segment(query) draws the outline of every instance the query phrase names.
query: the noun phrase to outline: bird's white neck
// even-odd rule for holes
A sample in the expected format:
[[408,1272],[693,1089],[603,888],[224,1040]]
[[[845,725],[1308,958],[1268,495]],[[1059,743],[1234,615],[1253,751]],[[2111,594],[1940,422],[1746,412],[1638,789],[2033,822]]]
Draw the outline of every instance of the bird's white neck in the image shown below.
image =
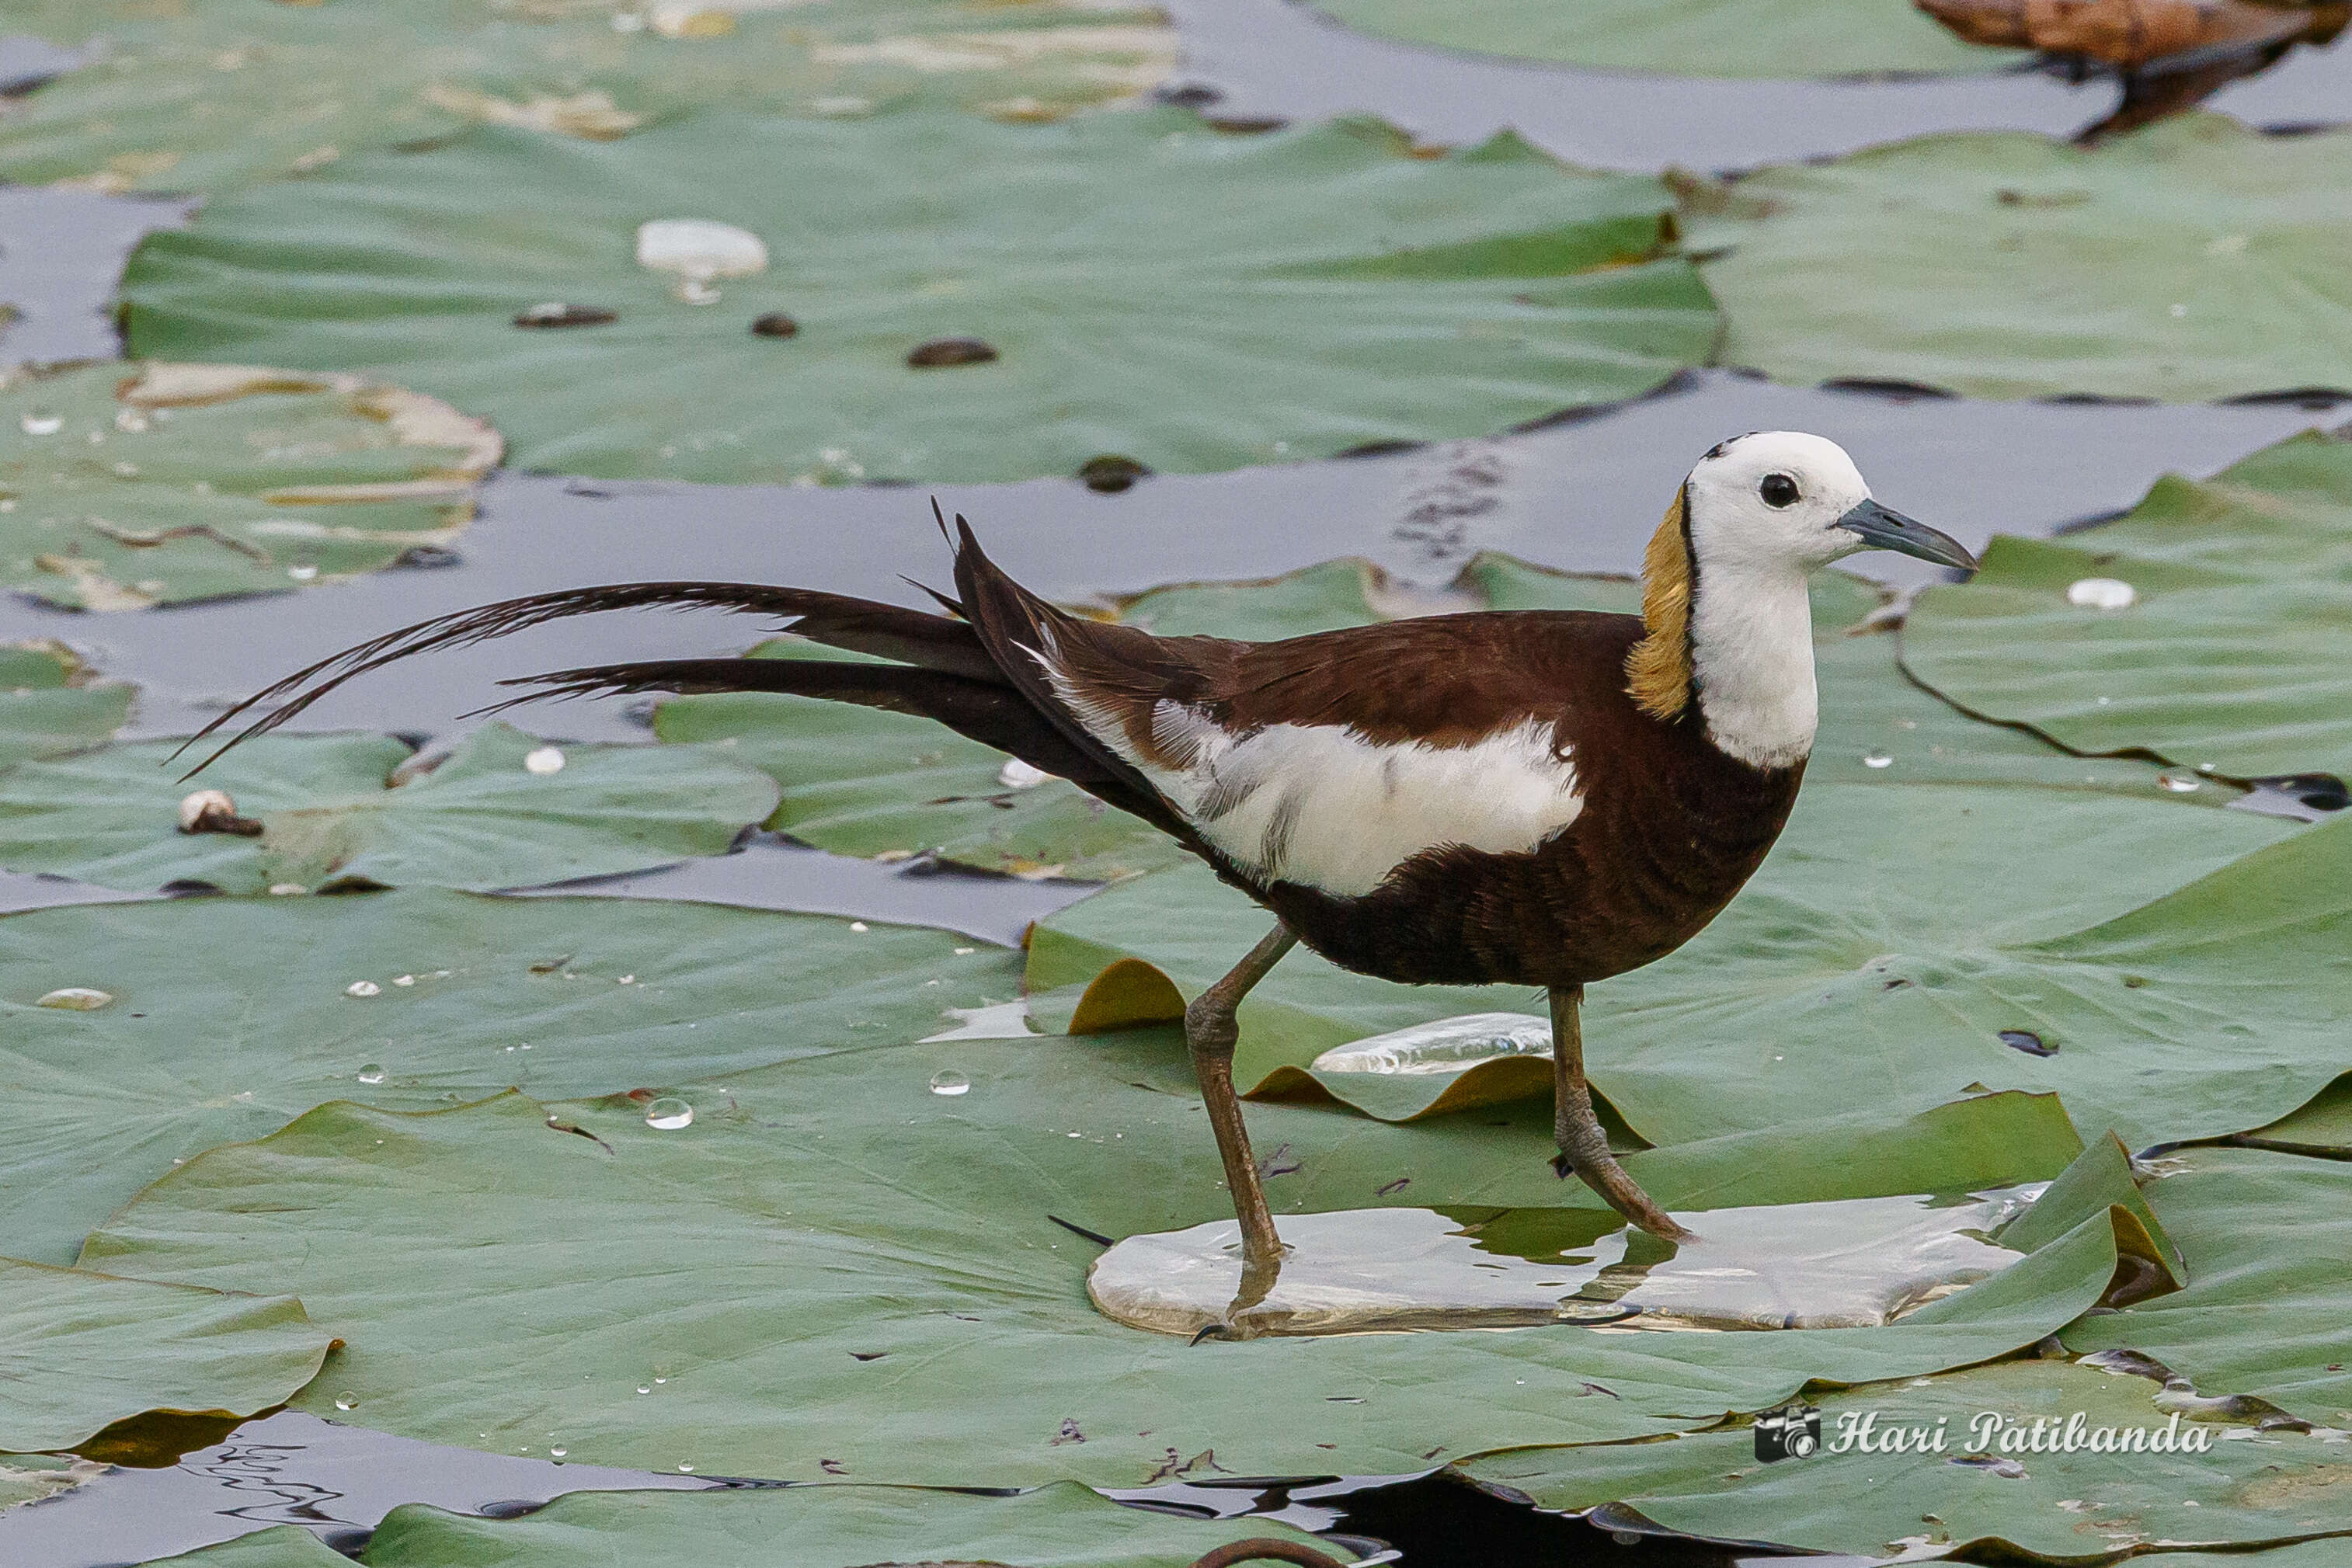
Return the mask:
[[1773,562],[1707,560],[1697,570],[1689,627],[1693,683],[1708,737],[1720,750],[1756,768],[1790,768],[1810,755],[1819,715],[1806,576],[1793,567]]

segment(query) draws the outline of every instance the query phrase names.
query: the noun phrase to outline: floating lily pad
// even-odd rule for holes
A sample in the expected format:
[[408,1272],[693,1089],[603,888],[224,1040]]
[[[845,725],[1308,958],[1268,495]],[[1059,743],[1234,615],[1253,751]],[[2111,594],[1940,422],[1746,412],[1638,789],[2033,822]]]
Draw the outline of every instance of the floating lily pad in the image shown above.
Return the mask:
[[[2308,434],[2260,452],[2207,482],[2165,477],[2126,517],[2051,542],[1997,538],[1969,585],[1929,588],[1915,604],[1902,635],[1906,670],[1966,710],[2025,726],[2084,753],[2149,750],[2189,768],[2210,764],[2237,778],[2321,771],[2352,774],[2352,675],[2342,654],[2352,628],[2352,444]],[[2132,602],[2105,610],[2077,583],[2123,583]]]
[[[1166,1039],[1138,1034],[1098,1040],[951,1041],[850,1054],[729,1077],[729,1095],[681,1133],[651,1131],[634,1106],[566,1105],[558,1112],[610,1146],[550,1130],[544,1106],[516,1095],[423,1116],[331,1103],[259,1143],[213,1149],[151,1186],[89,1242],[87,1264],[213,1284],[260,1277],[294,1289],[349,1344],[300,1404],[352,1390],[355,1419],[408,1435],[489,1448],[557,1434],[581,1460],[781,1478],[1017,1485],[1068,1477],[1107,1486],[1230,1473],[1399,1473],[1495,1443],[1643,1436],[1772,1404],[1811,1376],[1845,1381],[1924,1374],[2028,1344],[2095,1301],[2115,1264],[2104,1219],[1891,1327],[1749,1334],[1612,1334],[1580,1328],[1191,1345],[1114,1325],[1087,1306],[1080,1281],[1096,1248],[1047,1217],[1118,1232],[1207,1220],[1223,1207],[1213,1140]],[[1260,1148],[1295,1142],[1305,1168],[1271,1178],[1278,1197],[1328,1207],[1563,1190],[1543,1164],[1540,1127],[1406,1129],[1300,1108],[1265,1109]],[[1837,1163],[1833,1148],[1788,1140],[1757,1182],[1786,1192]],[[2048,1123],[2021,1104],[1999,1145],[2039,1162],[2065,1153],[2017,1148],[2019,1130]],[[1404,1162],[1458,1170],[1414,1178],[1402,1197],[1391,1174]],[[951,1070],[970,1088],[942,1096],[933,1077]]]
[[1978,71],[2000,68],[2023,55],[1966,45],[1909,5],[1854,5],[1837,0],[1475,0],[1437,7],[1405,0],[1316,0],[1318,8],[1354,28],[1404,42],[1599,68],[1732,78],[1797,78]]
[[[124,324],[133,351],[384,370],[499,420],[520,465],[564,472],[734,482],[976,481],[1067,473],[1108,450],[1162,472],[1196,472],[1331,454],[1369,442],[1484,434],[1566,407],[1641,392],[1709,354],[1717,318],[1696,273],[1671,251],[1671,197],[1655,179],[1572,172],[1513,137],[1427,159],[1390,129],[1359,121],[1232,137],[1174,108],[1024,128],[915,108],[846,124],[704,112],[607,144],[484,128],[432,152],[350,158],[308,179],[216,199],[189,229],[150,237],[127,268]],[[683,281],[635,260],[638,225],[679,216],[726,223],[755,237],[772,263],[755,276]],[[614,311],[612,323],[559,330],[518,330],[515,316],[551,300]],[[910,368],[910,351],[950,337],[983,340],[994,360]],[[752,334],[747,324],[781,309],[799,323],[789,341]]]
[[22,371],[0,380],[0,582],[62,605],[101,612],[276,591],[342,579],[393,564],[410,548],[446,546],[472,517],[474,486],[499,461],[500,439],[486,425],[430,397],[344,373],[283,371],[239,365],[150,363],[142,366],[88,365],[58,371]]
[[[205,754],[164,740],[19,766],[0,789],[0,867],[53,873],[133,892],[193,882],[234,894],[430,884],[486,891],[638,870],[689,856],[719,854],[773,808],[776,788],[764,775],[707,750],[607,745],[551,747],[501,723],[480,727],[429,772],[404,773],[413,755],[405,742],[380,736],[264,737],[233,751],[192,781],[178,777]],[[223,789],[258,834],[181,831],[181,802],[191,789]]]
[[[1817,646],[1824,724],[1792,823],[1748,888],[1689,946],[1649,967],[1594,988],[1586,1004],[1588,1061],[1596,1086],[1642,1139],[1664,1145],[1879,1104],[1917,1092],[1946,1099],[1970,1084],[2060,1090],[2084,1124],[2117,1126],[2133,1144],[2244,1131],[2302,1105],[2342,1070],[2326,1019],[2350,1003],[2325,953],[2352,913],[2333,860],[2352,851],[2352,835],[2301,839],[2290,825],[2217,808],[2228,790],[2166,791],[2150,763],[2070,758],[2010,728],[1967,720],[1899,676],[1892,638],[1825,632]],[[1325,1093],[1385,1117],[1423,1115],[1550,1087],[1524,1058],[1397,1085],[1307,1071],[1323,1050],[1371,1034],[1466,1012],[1541,1010],[1529,988],[1406,988],[1353,976],[1300,951],[1287,957],[1244,1002],[1236,1080],[1261,1094]],[[1121,959],[1140,962],[1103,982],[1129,990],[1122,1023],[1172,1018],[1265,933],[1271,918],[1203,871],[1182,867],[1109,889],[1041,923],[1031,942],[1029,980],[1042,1020],[1066,1027],[1087,984]],[[2275,916],[2282,933],[2242,955],[2224,937]],[[2039,1058],[2003,1042],[2004,1030],[2058,1049]],[[2273,986],[2251,1012],[2247,977],[2259,970]],[[2298,890],[2303,907],[2281,909],[2283,888]]]
[[215,0],[167,9],[136,0],[41,0],[9,6],[9,25],[63,43],[99,45],[98,59],[33,91],[0,130],[0,172],[18,183],[65,181],[105,190],[214,192],[320,170],[357,153],[446,138],[477,123],[504,124],[548,136],[607,141],[695,107],[718,103],[785,115],[856,116],[907,98],[957,105],[1009,120],[1045,120],[1151,89],[1174,66],[1175,37],[1155,8],[1073,0],[829,0],[793,5],[740,0],[648,0],[635,10],[597,0],[542,0],[524,7],[489,0],[379,0],[357,5]]
[[2025,132],[1934,136],[1861,152],[1837,162],[1764,171],[1704,201],[1691,236],[1694,249],[1728,248],[1704,269],[1730,321],[1721,358],[1798,384],[1836,378],[1891,379],[1995,399],[2082,393],[2184,402],[2317,386],[2352,392],[2352,279],[2334,264],[2352,217],[2352,132],[2271,138],[2219,115],[2181,116],[2088,150]]
[[155,1560],[143,1568],[341,1568],[352,1560],[323,1543],[314,1532],[301,1526],[288,1524],[271,1527],[170,1558]]
[[2196,1395],[2210,1399],[2243,1395],[2268,1400],[2317,1425],[2352,1426],[2352,1374],[2345,1370],[2343,1280],[2352,1253],[2352,1167],[2340,1161],[2218,1148],[2184,1151],[2166,1162],[2167,1174],[2147,1187],[2147,1200],[2186,1256],[2189,1276],[2186,1289],[2112,1314],[2086,1318],[2065,1332],[2067,1344],[2079,1353],[2128,1348],[2147,1354],[2189,1381]]
[[[0,1232],[19,1256],[68,1261],[85,1232],[174,1161],[230,1139],[257,1137],[337,1095],[394,1106],[434,1105],[520,1083],[553,1097],[655,1089],[806,1055],[867,1047],[950,1027],[945,1009],[1010,1000],[1019,983],[1011,956],[942,933],[702,905],[581,898],[499,900],[422,889],[360,897],[179,901],[43,910],[0,921]],[[38,997],[66,985],[102,988],[114,999],[93,1012],[32,1006]]]
[[134,691],[130,685],[98,678],[78,656],[60,643],[0,643],[0,768],[29,758],[53,756],[102,744],[128,719]]
[[152,1412],[243,1416],[281,1403],[316,1374],[331,1340],[305,1316],[301,1303],[287,1294],[236,1294],[181,1284],[157,1283],[0,1258],[0,1452],[71,1448],[115,1423]]
[[[1465,1467],[1477,1479],[1562,1510],[1617,1501],[1658,1524],[1696,1534],[1876,1556],[1907,1542],[1969,1547],[2001,1561],[2097,1562],[2138,1544],[2229,1545],[2287,1540],[2343,1529],[2341,1497],[2352,1476],[2341,1447],[2307,1433],[2260,1433],[2184,1418],[2160,1405],[2158,1385],[2139,1377],[2067,1364],[2028,1360],[1821,1396],[1823,1451],[1807,1459],[1759,1463],[1748,1428],[1687,1436],[1670,1442],[1493,1455]],[[2003,1432],[2059,1434],[2079,1414],[2084,1437],[2101,1428],[2202,1442],[2201,1451],[2047,1452],[2004,1445]],[[1942,1451],[1861,1451],[1859,1424],[1871,1416],[1874,1444],[1897,1427],[1945,1431]],[[1845,1452],[1835,1446],[1849,1428],[1857,1439]]]

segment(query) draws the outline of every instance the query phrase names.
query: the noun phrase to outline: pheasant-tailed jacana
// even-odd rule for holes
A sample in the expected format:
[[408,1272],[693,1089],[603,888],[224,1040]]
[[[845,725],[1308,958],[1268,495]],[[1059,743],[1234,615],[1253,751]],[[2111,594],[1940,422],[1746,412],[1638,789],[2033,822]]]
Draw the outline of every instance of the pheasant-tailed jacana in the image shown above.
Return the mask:
[[214,722],[283,698],[236,739],[272,729],[341,683],[397,658],[497,636],[562,616],[622,608],[703,606],[779,617],[813,642],[891,659],[892,664],[740,658],[658,661],[576,669],[517,679],[538,697],[650,691],[793,693],[921,715],[1058,777],[1168,832],[1277,918],[1267,936],[1187,1009],[1184,1026],[1243,1234],[1245,1298],[1280,1256],[1232,1079],[1236,1005],[1297,941],[1347,967],[1399,982],[1544,986],[1553,1023],[1559,1174],[1577,1174],[1633,1223],[1670,1240],[1688,1237],[1613,1160],[1587,1091],[1578,1017],[1584,986],[1659,959],[1701,930],[1755,871],[1790,815],[1815,734],[1817,704],[1806,578],[1843,556],[1879,547],[1958,569],[1976,564],[1954,539],[1878,505],[1843,449],[1811,434],[1770,432],[1725,441],[1693,468],[1645,552],[1641,616],[1577,612],[1487,612],[1412,619],[1262,643],[1202,636],[1165,637],[1064,613],[994,567],[960,517],[948,616],[799,588],[689,582],[610,585],[512,600],[396,631],[287,677]]

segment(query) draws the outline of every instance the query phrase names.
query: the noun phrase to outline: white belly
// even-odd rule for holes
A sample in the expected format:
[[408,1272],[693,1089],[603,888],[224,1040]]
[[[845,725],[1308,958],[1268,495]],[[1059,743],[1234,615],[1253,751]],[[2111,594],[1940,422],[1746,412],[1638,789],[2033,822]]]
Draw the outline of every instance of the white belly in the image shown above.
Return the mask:
[[1571,759],[1553,752],[1551,727],[1530,720],[1463,746],[1373,742],[1343,727],[1274,724],[1237,739],[1197,714],[1164,702],[1153,716],[1164,754],[1191,755],[1191,764],[1180,770],[1139,764],[1150,780],[1218,848],[1260,876],[1302,883],[1344,897],[1369,894],[1402,862],[1432,848],[1455,844],[1492,852],[1528,852],[1574,821],[1583,807]]

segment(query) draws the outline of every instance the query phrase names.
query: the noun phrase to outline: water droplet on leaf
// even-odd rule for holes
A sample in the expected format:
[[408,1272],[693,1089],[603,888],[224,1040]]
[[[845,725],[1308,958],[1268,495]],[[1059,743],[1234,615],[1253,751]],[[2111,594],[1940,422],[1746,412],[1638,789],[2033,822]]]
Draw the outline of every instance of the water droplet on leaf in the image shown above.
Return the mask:
[[1552,1050],[1551,1028],[1546,1019],[1527,1014],[1487,1012],[1440,1019],[1352,1041],[1324,1051],[1310,1063],[1310,1071],[1318,1073],[1370,1073],[1421,1076],[1459,1073],[1483,1062],[1515,1056],[1550,1056]]
[[115,998],[111,994],[100,989],[79,987],[68,987],[51,990],[37,998],[37,1006],[57,1009],[90,1011],[104,1008]]
[[646,1124],[656,1130],[667,1131],[682,1129],[691,1125],[695,1113],[690,1104],[679,1098],[666,1096],[656,1100],[647,1105],[645,1115]]
[[1874,769],[1883,769],[1891,766],[1895,760],[1891,755],[1881,751],[1873,751],[1864,755],[1863,761],[1865,767]]
[[381,987],[375,982],[364,979],[352,982],[345,988],[345,994],[354,998],[372,998],[380,994]]
[[35,435],[47,435],[58,433],[62,428],[63,421],[61,416],[40,412],[32,412],[23,415],[19,422],[26,434]]
[[372,1062],[362,1066],[356,1076],[361,1083],[370,1085],[381,1084],[385,1081],[386,1075],[385,1070],[379,1064]]
[[938,1095],[953,1097],[965,1094],[971,1089],[971,1082],[966,1074],[953,1069],[944,1069],[934,1074],[929,1081],[930,1092]]
[[719,292],[709,285],[716,278],[751,276],[765,270],[770,262],[767,247],[758,235],[732,225],[700,219],[651,220],[636,230],[635,258],[641,267],[677,275],[675,296],[687,303],[706,304],[717,301]]
[[341,1411],[349,1411],[354,1408],[359,1402],[357,1395],[352,1392],[345,1392],[335,1396],[334,1406]]
[[551,775],[562,770],[566,763],[565,753],[558,747],[543,746],[534,749],[526,755],[523,766],[528,772],[540,776]]
[[2116,579],[2094,577],[2076,580],[2069,586],[2066,595],[2069,604],[2107,612],[2132,607],[2137,601],[2137,591],[2129,583]]

